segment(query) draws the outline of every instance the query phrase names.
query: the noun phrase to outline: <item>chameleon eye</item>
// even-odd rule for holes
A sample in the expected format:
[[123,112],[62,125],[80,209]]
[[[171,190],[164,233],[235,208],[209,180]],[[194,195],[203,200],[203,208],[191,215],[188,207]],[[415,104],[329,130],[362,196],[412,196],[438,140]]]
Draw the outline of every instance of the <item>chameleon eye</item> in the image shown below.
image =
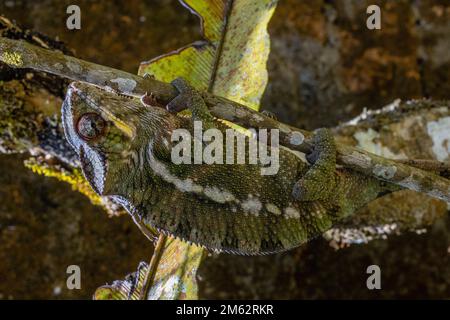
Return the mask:
[[78,121],[77,126],[77,133],[85,140],[91,140],[96,138],[103,134],[106,126],[105,120],[101,116],[96,113],[86,113],[81,116]]

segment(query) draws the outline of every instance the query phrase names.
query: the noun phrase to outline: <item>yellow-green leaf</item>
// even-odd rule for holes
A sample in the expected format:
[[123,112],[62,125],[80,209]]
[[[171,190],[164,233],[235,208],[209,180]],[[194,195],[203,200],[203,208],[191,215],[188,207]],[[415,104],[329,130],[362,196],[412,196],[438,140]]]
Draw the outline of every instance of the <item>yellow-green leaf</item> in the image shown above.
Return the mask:
[[186,299],[190,300],[198,298],[198,291],[196,279],[196,273],[201,261],[204,250],[200,247],[183,242],[173,238],[169,238],[166,243],[163,255],[159,264],[150,291],[149,289],[148,299],[154,300],[161,300]]
[[213,0],[209,1],[185,0],[183,4],[200,17],[202,24],[204,40],[196,42],[176,51],[141,64],[139,71],[140,74],[150,73],[162,81],[169,82],[180,76],[188,79],[193,86],[200,90],[207,90],[214,94],[225,97],[255,109],[259,107],[259,101],[267,83],[266,63],[270,49],[270,42],[267,30],[267,25],[275,9],[277,0],[260,0],[256,1],[242,0]]
[[[188,300],[197,299],[198,290],[195,278],[199,264],[202,258],[203,250],[199,247],[172,238],[168,238],[163,255],[164,258],[160,262],[147,297],[150,300]],[[142,261],[138,267],[137,271],[126,276],[124,280],[116,280],[110,285],[105,285],[98,288],[93,295],[94,300],[139,300],[148,268],[148,264]]]

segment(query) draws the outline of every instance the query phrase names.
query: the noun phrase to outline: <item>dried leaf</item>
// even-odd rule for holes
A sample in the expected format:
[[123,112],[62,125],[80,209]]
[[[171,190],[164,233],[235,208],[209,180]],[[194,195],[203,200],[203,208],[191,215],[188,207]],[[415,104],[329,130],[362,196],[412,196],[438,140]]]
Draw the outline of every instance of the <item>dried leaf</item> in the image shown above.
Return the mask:
[[93,300],[139,300],[141,290],[143,286],[143,282],[148,268],[148,264],[144,262],[141,262],[138,267],[137,271],[127,275],[124,280],[118,280],[114,281],[111,285],[105,285],[98,288],[95,292],[93,296]]

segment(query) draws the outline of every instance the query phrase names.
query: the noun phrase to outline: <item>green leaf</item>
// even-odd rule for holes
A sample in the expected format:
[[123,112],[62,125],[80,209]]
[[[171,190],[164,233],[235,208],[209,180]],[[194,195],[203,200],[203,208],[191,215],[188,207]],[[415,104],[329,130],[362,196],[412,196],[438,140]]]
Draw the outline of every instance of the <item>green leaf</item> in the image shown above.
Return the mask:
[[[160,262],[147,297],[150,300],[187,300],[197,299],[198,290],[195,278],[202,256],[204,250],[197,246],[182,242],[173,238],[169,238],[164,249],[163,258]],[[144,283],[145,276],[148,270],[148,264],[142,261],[138,267],[137,271],[127,275],[124,280],[116,280],[110,285],[105,285],[98,288],[95,292],[93,298],[95,300],[139,300]]]
[[277,1],[273,0],[260,0],[256,1],[240,0],[216,0],[208,1],[186,0],[182,3],[201,19],[202,31],[204,39],[187,46],[176,51],[141,64],[139,71],[141,75],[147,73],[154,75],[158,80],[169,82],[180,76],[188,79],[193,86],[200,90],[207,90],[212,93],[246,105],[254,109],[258,108],[260,99],[268,79],[266,64],[270,48],[270,42],[267,30],[267,25],[275,9]]
[[202,258],[204,250],[200,247],[183,242],[174,238],[169,238],[166,243],[163,253],[150,290],[149,289],[148,299],[163,300],[186,299],[190,300],[198,298],[198,289],[196,279],[196,274]]
[[[186,0],[181,3],[200,18],[204,39],[173,52],[142,63],[139,69],[140,76],[147,73],[162,81],[169,82],[178,77],[183,77],[198,89],[231,99],[254,109],[258,109],[260,99],[267,83],[266,63],[270,49],[270,44],[267,25],[275,9],[277,0],[250,1],[246,0],[214,0],[208,1]],[[170,237],[166,243],[148,295],[148,299],[198,299],[196,273],[205,250]],[[140,295],[130,292],[131,284],[128,280],[117,281],[111,286],[103,286],[97,290],[95,298],[133,298]],[[142,277],[145,267],[136,272],[134,277]]]

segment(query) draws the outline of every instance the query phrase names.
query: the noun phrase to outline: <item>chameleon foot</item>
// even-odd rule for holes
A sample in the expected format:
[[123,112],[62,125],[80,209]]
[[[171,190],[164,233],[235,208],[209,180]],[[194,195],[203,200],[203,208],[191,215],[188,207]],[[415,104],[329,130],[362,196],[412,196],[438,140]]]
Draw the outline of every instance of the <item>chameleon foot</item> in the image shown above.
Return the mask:
[[313,151],[309,154],[306,157],[311,166],[305,174],[294,186],[292,194],[298,201],[311,201],[323,199],[327,199],[331,193],[335,186],[336,147],[334,139],[331,133],[328,129],[322,128],[315,131],[312,141],[313,143]]
[[278,122],[277,116],[273,113],[269,111],[265,110],[261,111],[262,114],[274,120],[277,120]]
[[181,78],[177,78],[170,83],[178,90],[179,94],[172,100],[168,103],[166,107],[169,112],[179,112],[184,110],[188,108],[190,101],[195,94],[193,88],[187,83],[185,79]]
[[177,78],[170,83],[179,91],[179,95],[169,102],[166,107],[169,112],[179,112],[185,110],[187,107],[192,113],[192,120],[197,121],[202,121],[204,128],[214,127],[214,118],[209,111],[200,93],[190,85],[188,83],[185,79],[181,78]]
[[145,74],[144,72],[143,78],[148,79],[156,80],[154,79],[156,79],[154,75],[146,72]]

